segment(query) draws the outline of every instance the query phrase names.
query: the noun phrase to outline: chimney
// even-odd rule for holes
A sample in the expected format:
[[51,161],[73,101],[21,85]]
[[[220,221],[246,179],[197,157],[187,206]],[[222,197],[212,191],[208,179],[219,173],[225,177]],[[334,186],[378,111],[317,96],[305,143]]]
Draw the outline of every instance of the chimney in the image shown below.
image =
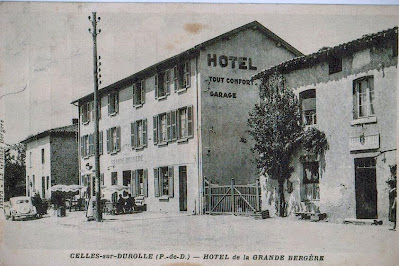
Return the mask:
[[72,120],[72,124],[75,125],[77,125],[79,120],[77,118],[73,118]]

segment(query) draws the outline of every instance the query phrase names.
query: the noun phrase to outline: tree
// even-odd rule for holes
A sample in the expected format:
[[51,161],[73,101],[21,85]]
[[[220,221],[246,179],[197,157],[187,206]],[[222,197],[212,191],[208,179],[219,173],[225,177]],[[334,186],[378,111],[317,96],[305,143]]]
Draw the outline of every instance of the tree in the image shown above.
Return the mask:
[[4,182],[5,188],[5,201],[12,197],[18,196],[25,195],[25,176],[26,172],[25,165],[25,146],[22,144],[15,144],[11,145],[8,145],[5,150],[5,178]]
[[254,109],[250,112],[249,125],[249,133],[255,139],[255,144],[252,150],[258,155],[256,160],[258,168],[263,169],[272,178],[277,180],[279,185],[278,193],[279,195],[279,215],[284,216],[285,205],[284,190],[284,182],[289,179],[294,169],[290,165],[292,158],[301,146],[308,152],[317,155],[323,153],[328,147],[327,141],[324,133],[314,128],[306,131],[302,122],[299,103],[292,90],[286,86],[284,78],[282,74],[276,73],[262,79],[260,86],[260,103],[255,105]]

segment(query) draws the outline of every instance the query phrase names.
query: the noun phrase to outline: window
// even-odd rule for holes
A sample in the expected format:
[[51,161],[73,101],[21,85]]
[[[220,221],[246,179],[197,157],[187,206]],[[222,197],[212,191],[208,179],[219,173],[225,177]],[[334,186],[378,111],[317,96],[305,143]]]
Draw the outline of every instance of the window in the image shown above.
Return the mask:
[[31,169],[32,165],[32,152],[29,152],[29,166]]
[[147,169],[140,169],[132,171],[132,195],[133,197],[140,196],[148,197],[148,173]]
[[154,145],[163,144],[177,140],[177,139],[182,140],[193,137],[193,106],[186,106],[169,112],[157,115],[153,117],[153,133]]
[[117,176],[117,172],[112,172],[111,175],[111,185],[117,185],[118,181],[117,183],[118,179]]
[[81,156],[85,158],[85,157],[89,157],[93,155],[94,155],[94,141],[93,134],[88,134],[90,135],[85,135],[81,137]]
[[49,184],[50,186],[49,178],[50,180],[49,176],[47,176],[46,183],[46,188],[49,189]]
[[119,105],[119,96],[118,92],[114,92],[109,94],[108,95],[108,114],[110,115],[114,115],[118,113]]
[[312,90],[307,90],[300,93],[300,103],[302,115],[302,119],[305,126],[318,124],[317,123],[316,114],[316,90],[314,89],[310,89]]
[[303,173],[302,194],[302,201],[317,200],[321,199],[320,198],[319,187],[319,166],[318,162],[307,162],[303,163]]
[[375,114],[373,105],[374,99],[374,86],[373,77],[365,77],[355,80],[354,79],[353,88],[353,95],[354,109],[353,111],[354,115],[354,119],[362,118],[372,116]]
[[342,71],[342,58],[334,56],[330,58],[329,58],[328,62],[329,68],[329,74],[333,74]]
[[173,166],[166,166],[164,167],[154,168],[154,189],[155,197],[166,197],[170,198],[174,197],[174,177]]
[[107,129],[107,152],[110,153],[115,153],[120,151],[121,147],[121,137],[120,127],[112,127],[114,128]]
[[92,101],[93,102],[88,102],[81,105],[80,107],[81,119],[83,124],[88,124],[91,120],[93,115],[92,114],[92,113],[94,109],[94,102]]
[[167,70],[166,71],[159,73],[155,75],[155,98],[158,99],[162,99],[166,97],[166,96],[170,94],[170,72],[171,71]]
[[141,81],[134,84],[133,85],[133,105],[134,107],[138,107],[142,106],[145,102],[145,92],[146,94],[145,85],[145,80],[141,80]]
[[177,65],[173,68],[173,72],[174,88],[175,92],[178,92],[186,90],[191,84],[191,72],[190,61],[186,61],[182,63]]
[[45,162],[45,152],[43,148],[41,151],[41,163],[44,164]]
[[139,149],[147,146],[147,119],[142,119],[144,120],[138,120],[132,123],[131,124],[131,147],[135,149]]

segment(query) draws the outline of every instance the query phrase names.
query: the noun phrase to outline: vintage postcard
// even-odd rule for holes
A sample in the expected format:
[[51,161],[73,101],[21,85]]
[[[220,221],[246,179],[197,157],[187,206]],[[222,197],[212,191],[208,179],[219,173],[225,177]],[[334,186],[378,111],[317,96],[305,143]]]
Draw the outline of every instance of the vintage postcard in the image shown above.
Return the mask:
[[265,4],[1,2],[0,7],[0,260],[0,265],[109,264],[157,265],[292,265],[396,265],[398,260],[396,227],[398,66],[398,6],[279,5]]

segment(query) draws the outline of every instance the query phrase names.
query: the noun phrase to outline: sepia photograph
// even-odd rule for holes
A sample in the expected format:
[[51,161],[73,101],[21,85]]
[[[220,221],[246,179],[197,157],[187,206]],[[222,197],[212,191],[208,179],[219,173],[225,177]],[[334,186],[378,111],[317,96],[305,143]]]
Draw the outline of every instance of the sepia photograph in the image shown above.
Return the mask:
[[296,265],[398,265],[397,202],[397,175],[398,37],[399,5],[320,5],[248,3],[110,3],[88,2],[0,2],[0,265]]

